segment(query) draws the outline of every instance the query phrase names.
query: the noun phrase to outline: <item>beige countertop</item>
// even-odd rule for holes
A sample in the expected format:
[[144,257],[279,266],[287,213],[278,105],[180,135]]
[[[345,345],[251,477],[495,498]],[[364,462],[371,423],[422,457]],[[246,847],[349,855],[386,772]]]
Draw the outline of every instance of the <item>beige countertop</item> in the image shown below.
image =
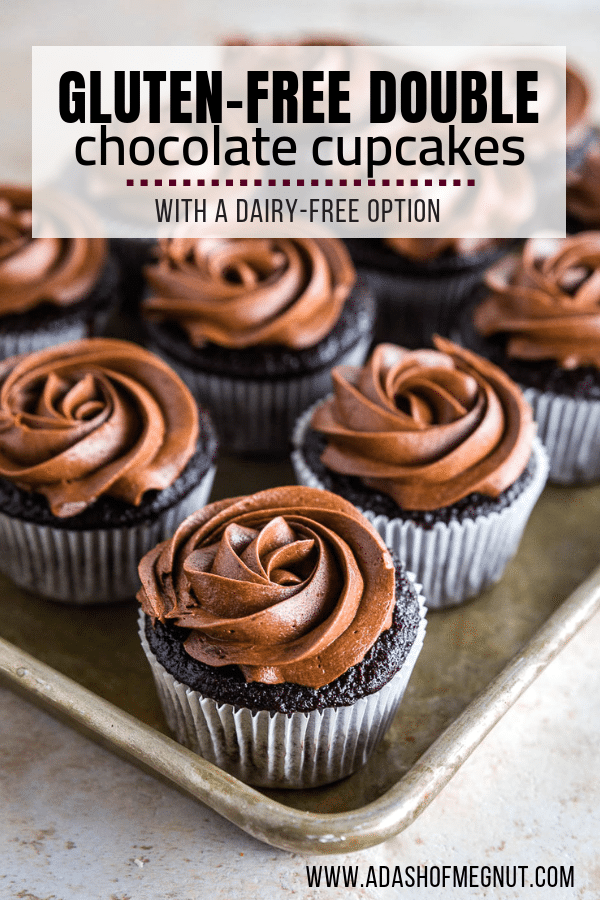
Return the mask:
[[[219,900],[249,900],[260,897],[362,897],[475,898],[555,897],[561,900],[596,900],[600,895],[600,866],[597,835],[600,831],[600,740],[598,647],[600,643],[600,619],[596,616],[555,660],[480,746],[446,788],[407,831],[382,846],[349,857],[310,858],[274,850],[251,839],[216,814],[126,764],[3,688],[0,692],[0,900],[184,900],[209,897]],[[324,31],[393,44],[566,43],[569,58],[585,70],[595,83],[596,110],[600,96],[600,9],[596,2],[460,2],[453,0],[397,3],[342,0],[325,4],[314,0],[294,5],[262,0],[249,4],[227,0],[215,7],[187,0],[174,6],[152,0],[83,5],[71,0],[24,0],[19,4],[3,4],[1,38],[4,75],[0,98],[4,128],[0,152],[1,178],[29,180],[29,90],[30,46],[36,44],[209,44],[232,32],[267,36]],[[528,866],[528,880],[534,880],[536,866],[574,866],[574,887],[421,888],[401,890],[397,887],[308,888],[306,864],[359,865],[359,879],[367,880],[369,867],[410,866]]]

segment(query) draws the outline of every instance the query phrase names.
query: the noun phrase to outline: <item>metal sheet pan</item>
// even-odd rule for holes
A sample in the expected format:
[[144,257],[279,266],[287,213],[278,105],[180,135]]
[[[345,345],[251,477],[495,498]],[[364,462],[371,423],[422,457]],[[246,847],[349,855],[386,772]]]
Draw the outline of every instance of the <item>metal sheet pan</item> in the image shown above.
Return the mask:
[[[406,828],[436,795],[517,698],[585,622],[600,608],[600,577],[598,535],[600,531],[600,486],[585,488],[547,488],[533,514],[518,553],[499,584],[476,599],[453,610],[430,613],[427,638],[404,701],[388,735],[365,767],[341,783],[309,791],[256,791],[175,743],[167,733],[147,664],[137,642],[135,602],[83,609],[59,605],[28,595],[1,578],[0,671],[3,680],[103,744],[203,802],[252,835],[278,848],[315,853],[352,852],[380,842]],[[218,498],[294,481],[288,464],[248,463],[226,459],[221,460],[213,497]]]

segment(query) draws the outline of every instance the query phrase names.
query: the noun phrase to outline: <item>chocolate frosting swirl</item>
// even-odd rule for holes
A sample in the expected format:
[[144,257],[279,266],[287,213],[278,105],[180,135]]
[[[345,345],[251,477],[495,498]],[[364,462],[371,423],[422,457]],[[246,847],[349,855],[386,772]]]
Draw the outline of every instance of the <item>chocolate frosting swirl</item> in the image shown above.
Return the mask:
[[49,223],[44,236],[32,239],[32,199],[31,188],[0,186],[0,315],[22,314],[43,303],[48,303],[61,307],[68,306],[84,298],[94,286],[107,259],[107,246],[104,240],[79,237],[61,238],[55,236]]
[[491,293],[474,310],[474,325],[483,336],[507,334],[506,352],[511,357],[527,360],[552,359],[565,369],[588,365],[600,367],[600,232],[584,232],[566,239],[531,239],[526,242],[522,254],[508,256],[487,272],[485,280]]
[[566,196],[567,212],[588,228],[600,228],[600,133],[596,133],[592,142],[589,146],[581,167],[576,172],[567,172],[567,192]]
[[354,267],[342,242],[335,239],[202,239],[179,238],[160,240],[157,265],[146,267],[145,272],[154,294],[143,302],[145,312],[152,320],[177,322],[185,331],[194,347],[209,342],[225,347],[238,349],[264,344],[300,349],[313,346],[329,333],[337,322],[355,279]]
[[139,570],[142,586],[138,597],[145,613],[162,622],[169,620],[191,631],[183,646],[190,656],[212,666],[238,665],[246,680],[272,684],[290,682],[314,688],[328,684],[362,659],[382,632],[390,627],[395,601],[395,572],[391,555],[371,525],[351,504],[336,495],[308,487],[280,487],[252,495],[214,502],[187,519],[170,540],[158,545],[141,560]]
[[162,490],[173,483],[194,453],[199,431],[197,407],[188,389],[174,372],[157,357],[137,345],[116,339],[90,339],[64,344],[28,355],[10,358],[0,363],[0,474],[26,490],[44,494],[54,515],[60,518],[76,515],[104,494],[138,506],[146,490]]
[[518,478],[528,463],[534,431],[531,410],[518,387],[496,365],[437,336],[433,339],[437,350],[408,350],[389,344],[379,344],[363,368],[341,366],[333,370],[334,394],[315,410],[310,426],[325,435],[328,443],[321,460],[329,468],[341,474],[359,477],[368,486],[390,496],[405,510],[432,510],[447,506],[476,491],[495,498]]

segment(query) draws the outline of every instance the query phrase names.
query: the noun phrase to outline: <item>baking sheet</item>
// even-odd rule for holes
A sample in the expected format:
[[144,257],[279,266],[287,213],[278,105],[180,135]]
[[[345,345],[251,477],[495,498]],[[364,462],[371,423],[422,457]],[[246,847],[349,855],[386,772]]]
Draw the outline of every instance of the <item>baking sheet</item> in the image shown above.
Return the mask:
[[[437,793],[516,698],[600,604],[600,571],[593,572],[600,559],[598,540],[600,520],[600,486],[581,488],[547,488],[535,509],[518,552],[500,584],[458,609],[430,613],[426,641],[402,705],[387,736],[364,769],[340,783],[311,791],[257,791],[235,780],[169,739],[147,663],[137,642],[135,602],[83,609],[58,605],[21,592],[4,579],[0,580],[1,623],[0,673],[12,684],[107,745],[202,800],[253,835],[281,848],[314,852],[346,852],[374,844],[406,827]],[[214,499],[294,481],[289,464],[253,463],[221,458],[213,495]]]

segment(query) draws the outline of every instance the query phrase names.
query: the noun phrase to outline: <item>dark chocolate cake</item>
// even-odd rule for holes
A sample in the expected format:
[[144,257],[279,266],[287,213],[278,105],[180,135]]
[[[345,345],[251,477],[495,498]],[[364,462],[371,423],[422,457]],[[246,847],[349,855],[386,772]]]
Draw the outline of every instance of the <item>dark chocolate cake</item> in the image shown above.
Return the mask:
[[433,510],[409,510],[401,508],[391,497],[365,485],[359,478],[340,474],[329,469],[322,463],[321,457],[326,445],[326,437],[308,428],[302,450],[306,462],[325,488],[344,497],[360,509],[369,511],[376,515],[383,515],[391,519],[400,518],[405,521],[411,521],[425,528],[434,527],[437,522],[463,521],[500,512],[514,501],[530,483],[535,472],[532,458],[519,478],[496,498],[489,497],[479,493],[472,493],[451,505]]
[[0,478],[0,511],[12,517],[44,526],[74,530],[98,529],[133,526],[154,518],[180,501],[197,485],[207,472],[215,457],[217,448],[216,436],[207,416],[201,416],[198,448],[179,477],[168,487],[160,491],[150,490],[145,493],[139,507],[104,494],[78,515],[62,518],[53,515],[46,499],[43,495],[25,490],[4,478]]
[[210,343],[200,348],[193,347],[180,327],[174,323],[156,323],[144,319],[144,328],[150,342],[168,355],[194,369],[200,369],[209,373],[241,378],[262,379],[296,377],[335,365],[336,361],[364,336],[371,333],[375,316],[375,304],[371,293],[364,279],[359,278],[344,305],[339,319],[332,331],[314,346],[299,350],[294,350],[281,346],[258,345],[243,349],[233,350]]
[[267,684],[246,681],[237,666],[211,667],[189,656],[182,645],[189,631],[171,624],[161,624],[158,620],[153,628],[151,618],[146,616],[145,632],[150,648],[163,667],[180,682],[216,701],[254,710],[267,710],[284,713],[307,712],[318,709],[351,705],[362,697],[380,690],[401,668],[415,639],[420,620],[419,604],[416,592],[404,568],[396,561],[396,602],[391,629],[383,632],[362,661],[329,684],[317,689],[291,683]]
[[78,302],[62,307],[49,303],[43,303],[25,313],[0,316],[0,342],[3,335],[9,336],[31,333],[46,333],[48,346],[64,341],[64,334],[83,321],[86,325],[87,331],[82,337],[90,337],[98,335],[113,306],[116,306],[120,281],[118,262],[109,257],[98,281],[90,292]]

